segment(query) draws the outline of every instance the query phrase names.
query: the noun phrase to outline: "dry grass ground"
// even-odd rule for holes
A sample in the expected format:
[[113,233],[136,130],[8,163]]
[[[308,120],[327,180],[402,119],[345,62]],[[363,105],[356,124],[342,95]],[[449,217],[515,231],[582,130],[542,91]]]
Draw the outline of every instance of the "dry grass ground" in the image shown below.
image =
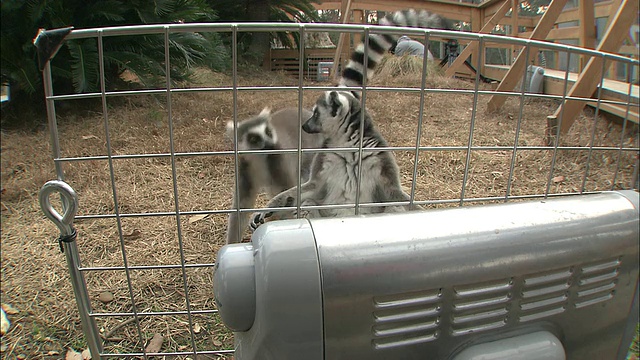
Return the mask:
[[[59,230],[41,214],[37,199],[39,188],[48,180],[56,178],[47,131],[30,132],[15,130],[2,132],[2,302],[12,305],[18,312],[11,315],[12,330],[2,338],[2,358],[61,358],[67,348],[86,348],[64,258],[55,240]],[[179,265],[182,253],[186,264],[206,266],[186,268],[186,287],[180,268],[130,270],[131,289],[138,311],[168,312],[185,310],[187,296],[192,310],[213,310],[212,269],[206,265],[214,263],[217,250],[224,244],[226,216],[216,214],[204,219],[183,215],[180,220],[181,240],[178,236],[176,216],[126,217],[120,225],[124,241],[120,242],[119,225],[114,218],[92,218],[87,216],[115,213],[108,160],[83,160],[63,163],[66,180],[80,196],[79,216],[89,217],[74,222],[80,234],[77,242],[84,267],[123,266],[123,248],[129,266]],[[505,197],[513,160],[510,195],[532,195],[550,193],[582,192],[591,191],[628,188],[637,153],[586,149],[558,151],[552,173],[553,150],[543,149],[518,149],[478,149],[470,151],[465,198]],[[198,350],[232,349],[233,338],[220,322],[217,314],[198,314],[189,319],[186,315],[147,316],[141,320],[142,340],[134,322],[117,330],[105,344],[105,349],[113,353],[139,351],[157,332],[164,336],[163,352],[192,351],[189,321],[195,328],[194,341]],[[162,96],[143,95],[108,99],[109,134],[114,155],[168,153],[170,149],[166,99]],[[203,152],[232,149],[231,144],[223,138],[225,122],[231,118],[233,105],[231,92],[174,93],[172,103],[175,152]],[[479,147],[513,146],[518,135],[518,146],[543,146],[546,118],[558,106],[554,101],[529,99],[523,101],[523,118],[519,121],[520,98],[510,98],[498,113],[486,113],[487,96],[479,96],[475,111],[472,144]],[[131,214],[175,211],[171,160],[166,157],[113,160],[119,213]],[[207,211],[228,209],[232,196],[234,168],[232,156],[199,155],[175,157],[177,192],[180,211]],[[456,200],[461,196],[468,151],[435,149],[419,152],[417,177],[413,180],[414,151],[396,151],[406,189],[415,180],[417,200]],[[475,104],[473,94],[448,93],[426,93],[420,145],[434,147],[467,146]],[[380,131],[392,146],[412,146],[416,143],[420,104],[419,93],[368,92],[366,103]],[[106,155],[105,120],[101,111],[65,111],[61,111],[58,120],[62,157],[84,157]],[[588,147],[594,130],[593,146],[638,147],[638,128],[629,125],[623,133],[621,124],[601,118],[594,120],[592,111],[586,109],[566,136],[561,137],[560,145]],[[93,309],[99,313],[131,312],[130,290],[124,270],[85,272]],[[240,91],[237,104],[239,119],[256,114],[267,104],[274,109],[297,105],[297,93],[280,91],[260,92]],[[279,75],[263,74],[239,78],[240,85],[295,85],[298,81]],[[397,74],[379,76],[371,85],[394,86],[420,86],[419,75]],[[473,83],[433,76],[427,80],[429,89],[473,89]],[[230,76],[201,72],[198,86],[231,86]],[[106,334],[128,318],[119,316],[98,317],[98,327]],[[310,108],[319,93],[306,90],[303,105]],[[107,304],[97,300],[100,292],[110,291],[115,299]]]

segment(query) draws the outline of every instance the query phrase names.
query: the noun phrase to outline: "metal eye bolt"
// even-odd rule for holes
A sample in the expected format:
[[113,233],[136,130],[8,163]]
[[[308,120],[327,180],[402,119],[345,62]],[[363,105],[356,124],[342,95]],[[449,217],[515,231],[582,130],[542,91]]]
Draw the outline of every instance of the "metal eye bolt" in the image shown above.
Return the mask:
[[[77,212],[78,202],[78,198],[76,193],[71,186],[64,182],[59,180],[52,180],[44,184],[39,193],[39,198],[40,206],[45,215],[58,227],[61,233],[61,237],[70,236],[74,233],[74,230],[72,224]],[[50,200],[50,195],[57,192],[61,197],[63,205],[63,213],[62,215],[52,207]]]

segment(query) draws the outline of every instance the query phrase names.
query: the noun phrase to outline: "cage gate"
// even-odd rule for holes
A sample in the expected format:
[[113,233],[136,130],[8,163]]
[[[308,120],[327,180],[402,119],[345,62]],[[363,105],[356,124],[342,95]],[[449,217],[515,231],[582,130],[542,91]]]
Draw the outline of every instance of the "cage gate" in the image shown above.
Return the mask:
[[[568,67],[549,82],[554,88],[548,93],[531,93],[526,68],[521,75],[521,86],[512,91],[497,91],[479,82],[487,51],[518,45],[527,64],[534,58],[533,48],[566,54],[566,66],[572,57],[583,56],[601,59],[603,71],[615,61],[637,69],[639,61],[621,56],[567,45],[493,35],[425,29],[333,24],[203,23],[156,25],[67,30],[61,37],[51,29],[40,34],[55,41],[38,48],[43,61],[43,77],[54,161],[58,180],[45,186],[41,195],[44,210],[60,223],[65,250],[87,344],[95,358],[170,356],[226,356],[234,352],[232,335],[225,329],[213,299],[211,272],[216,265],[215,253],[222,245],[223,219],[229,212],[257,212],[261,207],[229,209],[230,188],[239,183],[236,175],[231,182],[224,176],[238,173],[238,155],[260,152],[222,149],[218,142],[224,131],[215,120],[207,119],[192,108],[193,104],[208,101],[214,109],[234,122],[234,135],[237,141],[237,123],[244,117],[254,116],[267,104],[259,100],[261,95],[278,92],[292,94],[275,102],[298,108],[298,122],[303,123],[302,111],[314,97],[307,96],[333,87],[304,79],[305,37],[301,36],[298,77],[283,85],[245,85],[239,74],[237,50],[238,33],[251,31],[326,32],[361,33],[365,38],[374,33],[392,32],[421,38],[426,42],[455,38],[462,44],[476,44],[480,50],[471,61],[477,70],[469,83],[445,83],[440,89],[427,74],[428,62],[423,60],[420,79],[412,84],[375,84],[376,74],[363,89],[362,104],[377,114],[393,95],[410,97],[414,107],[403,106],[389,118],[373,115],[373,121],[393,146],[383,149],[396,153],[412,203],[433,208],[481,204],[547,200],[570,197],[565,203],[580,206],[570,195],[586,195],[584,202],[610,204],[612,195],[597,195],[606,190],[637,189],[638,130],[630,115],[637,106],[638,88],[629,82],[626,88],[606,86],[612,81],[601,77],[595,98],[567,96],[574,78]],[[171,80],[172,35],[197,32],[227,33],[231,37],[232,75],[224,85],[184,86]],[[165,86],[111,91],[105,83],[105,45],[110,39],[129,36],[154,36],[162,39],[165,53]],[[93,41],[98,51],[99,91],[77,94],[55,93],[50,62],[58,48],[68,41]],[[103,148],[79,151],[68,144],[83,140],[66,138],[66,128],[56,113],[56,102],[74,103],[84,99],[99,99],[103,110],[93,119]],[[545,108],[551,114],[555,105],[571,101],[586,103],[595,109],[593,116],[581,117],[578,130],[570,136],[561,131],[562,124],[553,123],[546,129],[546,117],[535,120],[527,113],[533,108]],[[127,112],[111,107],[111,100],[132,112],[143,111],[138,99],[147,99],[149,124],[133,123],[127,128]],[[615,107],[623,122],[604,136],[600,135],[601,112]],[[183,138],[185,128],[212,124],[214,129],[202,130],[199,134],[213,143],[209,147],[189,146],[199,140]],[[510,97],[507,111],[481,112],[487,97]],[[416,299],[396,299],[386,293],[374,299],[380,307],[405,302],[416,304],[430,297],[427,291]],[[94,180],[107,187],[100,204],[83,204],[83,193],[99,191],[90,185]],[[458,122],[461,134],[445,140],[439,129],[444,122]],[[633,269],[633,264],[610,261],[592,268],[599,275],[613,268]],[[48,197],[61,191],[64,216],[54,213]],[[156,332],[166,338],[162,349],[149,351],[146,347]],[[218,204],[205,203],[213,188],[228,195]],[[105,303],[97,300],[98,293],[106,289],[116,293],[116,301]],[[459,337],[465,345],[482,338],[469,331]],[[314,208],[349,207],[356,213],[363,203],[327,205]],[[388,135],[401,121],[409,124],[410,129],[399,129],[404,137]],[[435,106],[450,101],[442,119],[432,113]],[[267,151],[274,154],[314,152],[300,148]],[[526,271],[514,284],[521,288],[539,276],[525,277]],[[200,203],[185,203],[184,198],[197,191]],[[408,224],[418,214],[400,215],[399,223]],[[144,139],[127,137],[135,124]],[[527,164],[527,159],[543,157],[543,166]],[[120,333],[117,341],[105,337],[115,327]],[[86,167],[95,179],[76,177]],[[426,190],[417,179],[435,178]],[[74,188],[78,189],[78,216],[74,212]],[[96,228],[105,230],[91,238],[84,233]],[[371,342],[380,348],[390,348],[383,339]],[[73,222],[78,229],[78,240],[70,237]],[[148,196],[149,208],[134,202]],[[615,256],[633,256],[634,247]],[[198,184],[193,189],[181,184],[193,180]],[[624,301],[634,298],[627,287],[624,294]],[[325,344],[325,354],[340,348]],[[264,230],[260,230],[258,243],[264,244]],[[455,283],[463,294],[468,284]],[[219,170],[222,162],[233,169]],[[534,184],[531,188],[520,185],[528,181]],[[529,125],[536,121],[539,133]],[[153,251],[167,253],[168,260]],[[398,356],[405,349],[392,349]],[[362,152],[362,147],[344,150]],[[489,123],[498,131],[486,130]],[[305,210],[299,202],[294,208]],[[391,331],[383,327],[378,334]]]

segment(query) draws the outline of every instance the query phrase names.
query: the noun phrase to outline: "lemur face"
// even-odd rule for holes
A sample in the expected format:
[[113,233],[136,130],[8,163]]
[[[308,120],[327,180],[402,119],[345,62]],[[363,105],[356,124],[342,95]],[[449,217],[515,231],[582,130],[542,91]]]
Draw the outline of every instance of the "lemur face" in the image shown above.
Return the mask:
[[[271,118],[271,111],[266,107],[260,114],[253,118],[237,123],[238,141],[238,150],[259,150],[263,149],[267,150],[274,149],[277,142],[277,136],[270,122]],[[233,122],[229,121],[226,126],[227,130],[227,135],[230,139],[234,139],[234,133]]]

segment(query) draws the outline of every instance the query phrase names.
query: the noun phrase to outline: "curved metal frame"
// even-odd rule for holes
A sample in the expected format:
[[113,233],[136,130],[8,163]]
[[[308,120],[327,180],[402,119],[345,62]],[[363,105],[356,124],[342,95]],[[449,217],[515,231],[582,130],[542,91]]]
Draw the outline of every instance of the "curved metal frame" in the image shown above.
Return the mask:
[[[165,37],[165,72],[169,73],[170,62],[168,44],[170,34],[184,32],[231,32],[233,45],[237,44],[238,32],[277,31],[299,32],[301,40],[305,32],[332,31],[363,33],[365,38],[374,33],[390,33],[421,36],[426,40],[456,38],[462,40],[478,41],[481,54],[487,42],[525,46],[527,53],[530,47],[568,52],[570,56],[584,55],[604,58],[604,62],[617,61],[638,67],[640,62],[623,56],[561,44],[502,36],[438,30],[366,25],[336,24],[232,23],[197,23],[193,24],[167,24],[71,30],[65,40],[94,38],[98,44],[100,62],[101,92],[78,94],[55,94],[52,86],[50,62],[44,64],[43,75],[53,158],[58,180],[43,187],[40,198],[43,210],[60,228],[62,236],[69,235],[74,219],[116,218],[124,264],[117,267],[81,267],[75,242],[65,243],[65,251],[85,334],[91,351],[99,357],[119,356],[148,358],[149,354],[143,349],[139,352],[124,354],[106,354],[102,352],[102,343],[94,321],[97,317],[120,316],[135,317],[137,329],[141,342],[143,337],[139,322],[140,317],[167,315],[188,315],[192,351],[165,353],[161,355],[226,354],[234,350],[197,350],[195,346],[192,314],[216,314],[216,309],[194,310],[189,307],[186,268],[211,268],[216,264],[185,264],[180,225],[180,216],[200,214],[222,214],[234,211],[251,212],[265,209],[245,209],[190,211],[181,211],[178,205],[178,185],[176,181],[176,159],[182,157],[221,155],[233,155],[237,164],[238,155],[252,153],[256,151],[238,151],[176,152],[173,145],[173,123],[171,100],[173,94],[196,92],[232,91],[234,103],[232,117],[235,124],[238,118],[237,94],[246,91],[290,91],[297,94],[300,118],[302,113],[302,96],[305,91],[332,89],[327,86],[305,86],[301,76],[296,86],[239,86],[237,82],[237,51],[233,48],[233,87],[206,87],[183,89],[173,89],[168,75],[165,89],[126,91],[107,91],[104,83],[103,38],[113,36],[158,34]],[[545,193],[517,196],[510,195],[508,189],[505,196],[482,198],[465,198],[465,191],[471,150],[504,150],[515,151],[547,149],[555,153],[559,150],[597,150],[639,152],[638,147],[627,147],[622,140],[619,147],[578,147],[560,146],[557,141],[553,146],[520,146],[517,137],[513,146],[473,146],[473,133],[478,97],[495,92],[479,90],[477,86],[474,90],[428,89],[425,82],[425,71],[420,88],[376,87],[365,85],[354,90],[364,90],[363,103],[368,90],[419,93],[421,106],[415,147],[389,147],[388,150],[414,151],[416,165],[420,151],[440,151],[461,150],[467,152],[462,190],[459,199],[415,201],[415,182],[412,186],[410,203],[422,205],[426,204],[483,202],[488,201],[573,195],[551,193],[548,185]],[[107,97],[153,94],[166,96],[171,147],[169,153],[114,155],[110,145]],[[159,157],[171,159],[175,211],[147,213],[120,213],[113,166],[113,159],[157,158]],[[61,157],[55,101],[100,97],[102,102],[105,132],[107,141],[107,156]],[[124,217],[175,216],[180,248],[180,265],[130,266],[127,259],[121,222]],[[422,110],[425,93],[464,93],[474,95],[468,145],[443,147],[423,146],[419,143],[424,115]],[[63,165],[67,162],[108,160],[115,211],[111,214],[97,214],[74,216],[78,201],[73,190],[64,181]],[[181,269],[184,289],[187,295],[186,310],[172,312],[143,312],[136,308],[129,271],[145,269]],[[132,307],[132,312],[98,313],[92,312],[83,275],[85,271],[124,270],[127,275],[128,289]],[[526,93],[522,90],[518,92],[501,92],[502,95],[520,97],[521,104],[517,119],[518,128],[523,118],[523,101],[526,97],[565,100],[593,101],[593,99]],[[62,194],[65,213],[61,216],[51,206],[48,196],[57,192]],[[598,91],[596,114],[604,103],[631,106],[631,85],[627,102],[602,100]],[[304,208],[355,207],[380,206],[356,201],[356,204],[313,206]],[[328,151],[324,149],[299,149],[293,150],[274,150],[269,153],[296,152],[298,156],[307,151]],[[363,151],[348,148],[330,151]],[[583,181],[582,190],[573,194],[586,193]],[[513,172],[514,162],[512,158],[509,173]],[[413,167],[413,177],[417,175],[417,166]],[[510,176],[507,188],[512,187]],[[567,85],[568,69],[564,80]],[[298,203],[293,209],[302,207]]]

